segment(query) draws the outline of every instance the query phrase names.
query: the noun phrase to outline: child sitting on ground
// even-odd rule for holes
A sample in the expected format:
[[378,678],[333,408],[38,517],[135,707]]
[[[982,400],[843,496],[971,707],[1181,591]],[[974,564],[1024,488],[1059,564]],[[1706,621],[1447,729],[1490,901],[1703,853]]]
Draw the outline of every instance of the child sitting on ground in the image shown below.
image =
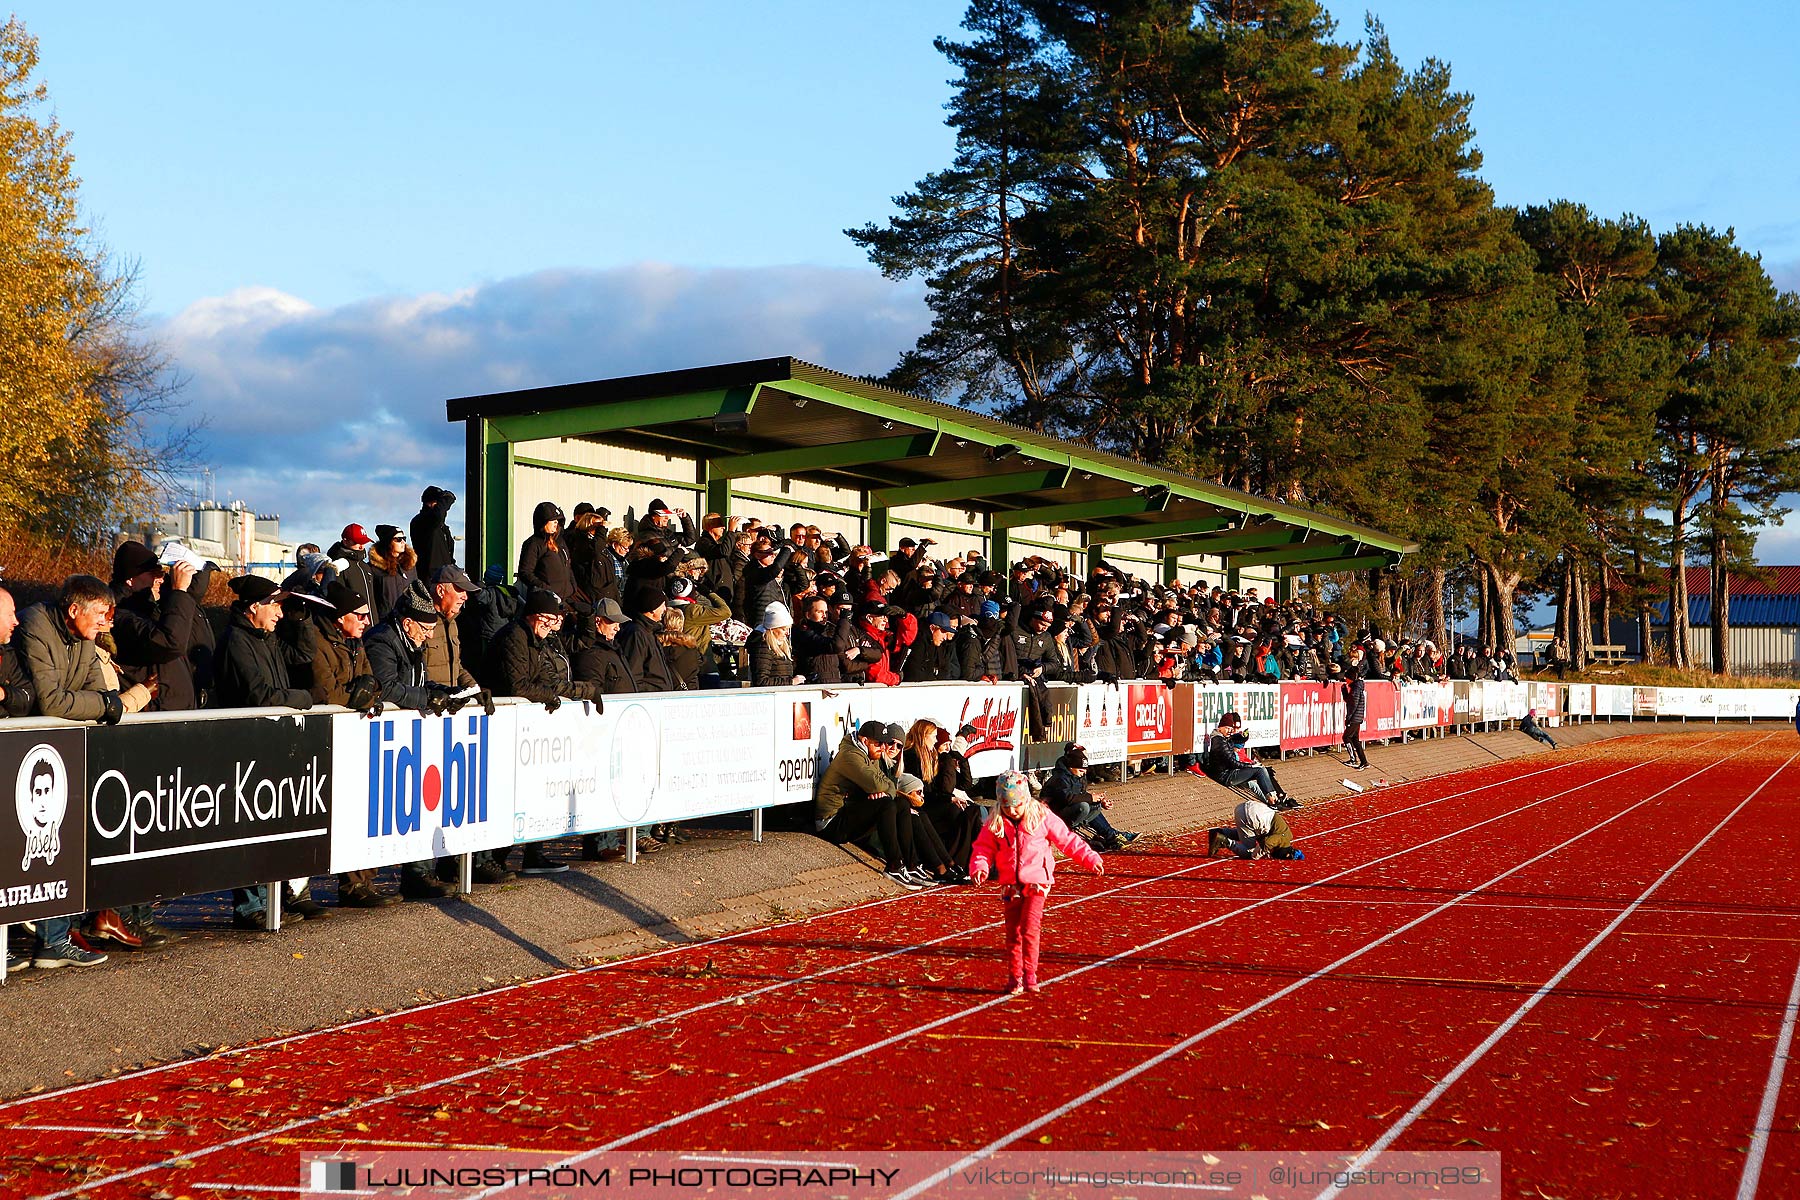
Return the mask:
[[1248,799],[1238,805],[1234,813],[1235,827],[1209,830],[1207,858],[1214,858],[1220,849],[1228,849],[1242,859],[1304,859],[1304,853],[1294,847],[1291,829],[1282,815],[1260,800]]
[[1054,877],[1054,847],[1098,876],[1103,873],[1102,858],[1030,792],[1025,775],[1011,771],[998,780],[996,809],[977,837],[971,857],[970,872],[976,885],[984,884],[991,872],[1002,885],[1008,965],[1007,990],[1013,995],[1040,990],[1037,975],[1042,914]]
[[1519,727],[1520,731],[1536,740],[1549,746],[1553,749],[1558,749],[1557,745],[1552,738],[1538,723],[1536,719],[1535,709],[1530,709],[1520,721]]

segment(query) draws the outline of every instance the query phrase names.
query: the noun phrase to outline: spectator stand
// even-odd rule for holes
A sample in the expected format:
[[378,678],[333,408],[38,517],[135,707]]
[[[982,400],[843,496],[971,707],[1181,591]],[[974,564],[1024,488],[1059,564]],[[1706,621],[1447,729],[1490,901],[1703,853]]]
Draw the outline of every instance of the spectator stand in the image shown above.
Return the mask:
[[468,516],[462,556],[472,573],[511,559],[537,502],[589,500],[621,513],[653,494],[673,508],[752,516],[771,524],[805,520],[883,554],[905,537],[930,537],[942,552],[974,552],[1001,571],[1025,550],[1050,556],[1079,575],[1107,554],[1126,559],[1160,581],[1207,578],[1232,587],[1262,582],[1286,592],[1303,575],[1377,568],[1396,562],[1414,546],[1389,534],[1037,433],[997,419],[786,357],[449,400],[448,418],[465,424]]

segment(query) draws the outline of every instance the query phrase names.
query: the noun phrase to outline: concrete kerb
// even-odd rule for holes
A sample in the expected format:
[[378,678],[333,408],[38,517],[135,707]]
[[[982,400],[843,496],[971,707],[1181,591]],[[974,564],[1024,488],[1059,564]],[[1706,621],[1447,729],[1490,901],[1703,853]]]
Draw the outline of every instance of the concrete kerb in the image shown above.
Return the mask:
[[[0,1059],[0,1096],[9,1097],[415,1005],[884,898],[901,894],[862,852],[835,847],[807,834],[770,832],[756,845],[747,831],[697,831],[692,840],[629,864],[571,862],[571,872],[481,889],[469,897],[373,910],[337,910],[331,918],[289,925],[276,935],[231,930],[229,906],[217,899],[184,902],[169,918],[190,936],[158,952],[109,951],[113,961],[94,970],[22,973],[0,992],[0,1021],[14,1033],[10,1054]],[[1196,830],[1227,819],[1238,797],[1208,780],[1183,773],[1095,786],[1113,801],[1113,824],[1155,838]],[[1357,782],[1410,782],[1486,763],[1550,752],[1521,733],[1507,732],[1369,746],[1372,769],[1354,776]],[[1304,802],[1346,795],[1347,768],[1331,754],[1317,754],[1274,764],[1285,787]],[[1680,726],[1618,723],[1567,727],[1553,732],[1564,746],[1635,734],[1679,732]],[[572,839],[558,848],[565,861],[579,853]],[[1712,734],[1710,722],[1692,732]]]

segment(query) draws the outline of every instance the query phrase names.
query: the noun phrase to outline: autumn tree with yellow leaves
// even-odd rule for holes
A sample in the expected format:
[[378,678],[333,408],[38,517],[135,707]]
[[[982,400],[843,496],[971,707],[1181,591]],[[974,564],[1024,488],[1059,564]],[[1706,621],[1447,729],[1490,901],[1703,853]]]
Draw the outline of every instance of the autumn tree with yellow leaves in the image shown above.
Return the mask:
[[170,473],[187,466],[191,430],[177,427],[179,382],[156,345],[139,329],[134,266],[117,263],[83,224],[69,134],[48,114],[48,90],[31,78],[38,62],[37,42],[15,17],[0,27],[0,526],[65,536],[89,531],[147,503]]

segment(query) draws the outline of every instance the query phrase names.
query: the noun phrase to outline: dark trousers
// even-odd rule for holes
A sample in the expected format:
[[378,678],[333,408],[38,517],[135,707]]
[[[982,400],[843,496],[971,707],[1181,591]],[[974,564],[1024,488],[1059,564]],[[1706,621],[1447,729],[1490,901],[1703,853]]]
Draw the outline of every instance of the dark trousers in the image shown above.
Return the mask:
[[1260,765],[1239,767],[1226,774],[1224,783],[1233,788],[1254,785],[1264,798],[1272,797],[1278,790],[1272,774],[1266,767]]
[[1347,724],[1344,730],[1343,741],[1345,746],[1349,753],[1352,764],[1366,766],[1368,761],[1361,740],[1361,731],[1362,725],[1360,721],[1354,724]]
[[978,835],[983,818],[983,810],[974,803],[962,808],[948,802],[927,803],[924,811],[947,850],[953,865],[966,870],[971,856],[973,844]]
[[1549,734],[1539,727],[1534,727],[1521,730],[1536,740],[1553,748],[1557,748],[1555,743]]
[[856,842],[873,833],[879,837],[885,869],[900,870],[911,851],[910,837],[902,844],[902,830],[906,826],[899,820],[898,801],[889,795],[869,798],[847,800],[818,835],[837,845]]

